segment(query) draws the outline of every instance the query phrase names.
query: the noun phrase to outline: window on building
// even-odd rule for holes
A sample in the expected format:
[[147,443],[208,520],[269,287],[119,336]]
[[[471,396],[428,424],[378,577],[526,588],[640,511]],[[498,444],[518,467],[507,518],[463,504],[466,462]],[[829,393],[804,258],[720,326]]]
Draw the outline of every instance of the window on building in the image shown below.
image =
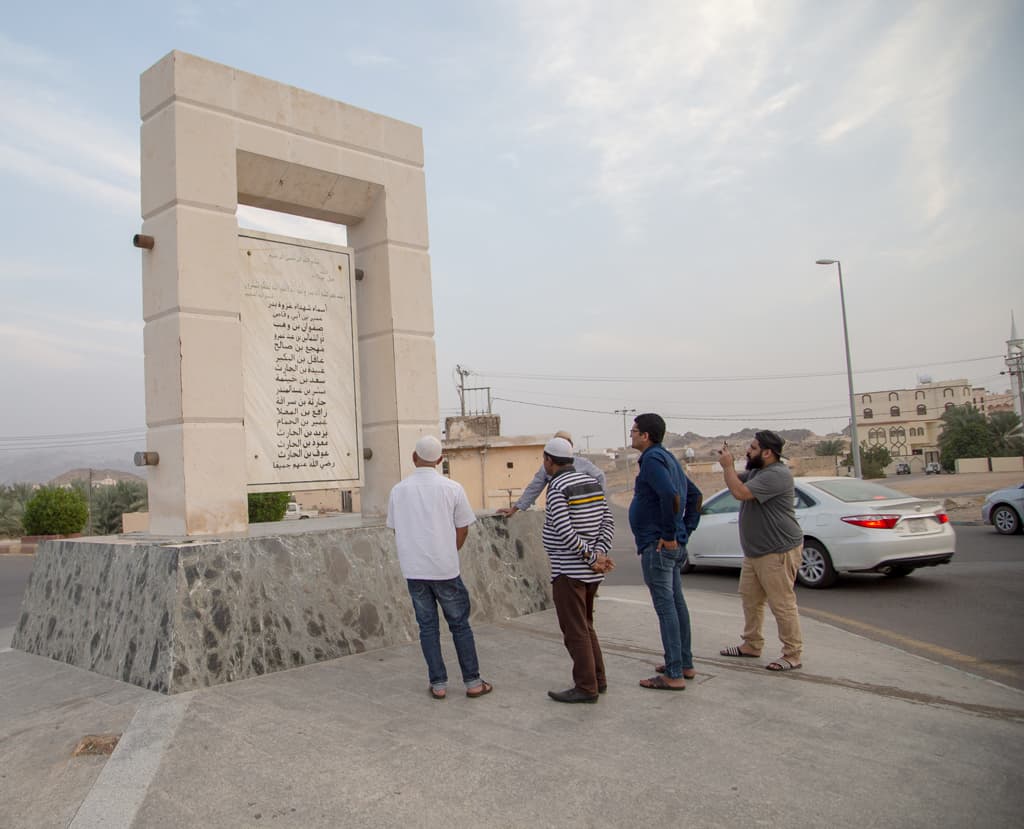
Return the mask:
[[954,392],[952,388],[947,387],[943,389],[943,397],[954,397]]
[[915,399],[926,399],[926,396],[924,392],[920,390],[916,390],[918,391],[915,391]]
[[905,455],[907,447],[906,442],[906,435],[905,428],[901,426],[889,428],[889,437],[892,453],[898,456]]
[[863,419],[873,419],[873,410],[870,408],[865,408],[863,411]]
[[924,404],[918,404],[916,407],[916,413],[919,415],[927,415],[927,406]]
[[947,402],[944,407],[945,411],[953,408],[955,404],[951,402]]
[[890,409],[890,416],[895,417],[899,417],[901,412],[899,406],[892,406]]
[[893,401],[894,400],[898,401],[899,399],[899,394],[895,392],[890,392],[888,397],[889,401]]
[[871,445],[884,445],[886,441],[886,432],[884,428],[875,428],[868,431],[868,443]]
[[871,403],[872,399],[871,395],[867,394],[863,395],[862,396],[862,404],[865,403]]

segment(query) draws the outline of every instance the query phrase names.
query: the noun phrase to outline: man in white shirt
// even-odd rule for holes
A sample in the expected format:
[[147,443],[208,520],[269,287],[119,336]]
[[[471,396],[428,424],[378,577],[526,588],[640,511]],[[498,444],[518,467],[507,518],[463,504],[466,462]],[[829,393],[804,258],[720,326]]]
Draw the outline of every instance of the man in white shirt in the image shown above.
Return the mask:
[[419,629],[421,646],[427,665],[431,696],[438,700],[446,699],[447,671],[441,652],[438,608],[439,604],[452,634],[468,698],[476,698],[491,692],[493,686],[481,679],[473,634],[469,622],[471,606],[468,592],[461,578],[458,553],[468,536],[469,527],[476,519],[462,486],[438,473],[436,467],[442,456],[442,445],[436,437],[424,436],[417,441],[413,455],[415,471],[394,487],[390,493],[386,526],[395,530],[400,567],[407,583]]

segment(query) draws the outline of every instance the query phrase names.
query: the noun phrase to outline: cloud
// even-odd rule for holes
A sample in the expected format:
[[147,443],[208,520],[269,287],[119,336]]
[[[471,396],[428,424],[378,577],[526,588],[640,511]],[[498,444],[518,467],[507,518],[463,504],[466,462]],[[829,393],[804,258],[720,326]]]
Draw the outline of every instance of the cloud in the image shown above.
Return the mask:
[[[0,35],[0,53],[8,52],[0,61],[0,98],[5,102],[0,111],[0,168],[10,174],[48,185],[114,208],[138,214],[139,153],[136,134],[90,114],[83,114],[78,103],[80,96],[74,90],[64,91],[73,73],[63,71],[63,62],[36,48],[22,46]],[[29,79],[34,68],[49,76],[40,81]]]
[[139,191],[111,184],[69,167],[54,163],[25,151],[12,147],[0,144],[0,169],[36,182],[44,182],[57,189],[65,190],[87,199],[101,202],[121,211],[137,214],[139,209]]
[[949,159],[954,99],[985,50],[985,41],[999,18],[999,4],[970,5],[953,2],[919,2],[881,33],[874,48],[864,52],[831,107],[827,125],[820,131],[819,140],[826,145],[851,139],[856,132],[872,128],[901,131],[908,145],[908,155],[913,158],[916,184],[927,220],[935,220],[952,201],[960,183]]
[[359,67],[376,67],[394,65],[398,64],[396,59],[390,56],[374,53],[354,50],[350,50],[347,54],[348,61],[353,65]]
[[632,5],[624,15],[620,6],[579,2],[555,4],[530,2],[523,5],[521,24],[531,45],[525,59],[530,87],[550,97],[551,103],[529,127],[539,133],[562,132],[566,141],[578,141],[597,155],[598,172],[593,184],[598,195],[611,202],[621,202],[670,181],[693,193],[718,189],[740,178],[751,160],[771,155],[782,136],[771,123],[803,96],[806,86],[787,77],[782,57],[788,53],[786,40],[795,15],[793,1],[764,4],[745,2],[650,0]]
[[137,138],[94,118],[80,115],[51,92],[32,90],[28,95],[11,84],[0,81],[0,93],[5,103],[0,115],[0,129],[8,141],[33,148],[34,152],[65,158],[79,159],[109,175],[137,180],[141,171]]
[[322,242],[339,246],[347,246],[347,227],[333,223],[244,205],[239,205],[237,214],[240,227],[296,238]]
[[19,43],[0,33],[0,67],[12,67],[19,72],[35,72],[50,76],[66,75],[70,67],[69,63],[39,49]]
[[[114,362],[120,362],[122,358],[136,359],[141,357],[141,324],[133,324],[122,321],[95,321],[85,324],[78,318],[68,316],[41,320],[35,324],[20,324],[0,323],[0,354],[21,367],[36,366],[46,371],[57,370],[62,372],[89,367],[94,369],[98,363],[114,358]],[[105,338],[103,334],[114,335]]]

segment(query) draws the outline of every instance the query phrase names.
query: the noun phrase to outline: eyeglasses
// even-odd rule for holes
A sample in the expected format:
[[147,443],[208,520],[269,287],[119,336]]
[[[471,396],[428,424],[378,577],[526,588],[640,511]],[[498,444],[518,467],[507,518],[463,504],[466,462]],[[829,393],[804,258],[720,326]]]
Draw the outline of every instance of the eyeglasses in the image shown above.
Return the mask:
[[630,429],[630,434],[641,434],[641,433],[638,429],[634,427],[635,428]]

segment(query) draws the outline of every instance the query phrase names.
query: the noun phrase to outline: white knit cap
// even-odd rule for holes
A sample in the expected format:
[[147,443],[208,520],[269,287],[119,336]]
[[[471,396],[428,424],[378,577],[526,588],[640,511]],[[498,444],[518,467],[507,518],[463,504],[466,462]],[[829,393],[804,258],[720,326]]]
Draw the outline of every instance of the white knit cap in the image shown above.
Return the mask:
[[566,459],[572,459],[574,454],[571,444],[563,438],[556,437],[548,441],[544,448],[544,452],[553,458]]
[[435,437],[431,435],[427,435],[420,438],[415,445],[415,452],[421,459],[429,463],[433,463],[439,460],[442,454],[442,446],[440,441]]

